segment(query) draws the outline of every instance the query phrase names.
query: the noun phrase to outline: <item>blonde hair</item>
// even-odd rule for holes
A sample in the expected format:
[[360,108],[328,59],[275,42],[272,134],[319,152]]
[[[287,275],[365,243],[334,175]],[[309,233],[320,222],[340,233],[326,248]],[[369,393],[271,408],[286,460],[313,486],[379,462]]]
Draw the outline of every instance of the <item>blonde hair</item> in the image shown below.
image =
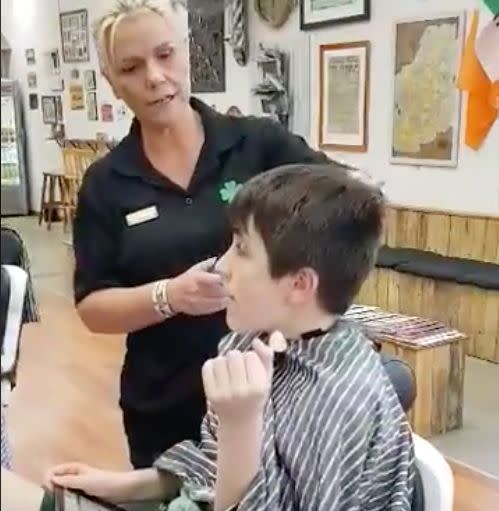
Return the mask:
[[96,21],[93,30],[93,34],[98,56],[99,64],[102,72],[106,73],[112,64],[114,51],[114,43],[117,27],[125,19],[143,13],[154,13],[164,18],[175,17],[174,27],[180,27],[181,33],[181,38],[185,40],[188,32],[187,21],[187,14],[185,8],[185,2],[180,0],[117,0],[114,8]]

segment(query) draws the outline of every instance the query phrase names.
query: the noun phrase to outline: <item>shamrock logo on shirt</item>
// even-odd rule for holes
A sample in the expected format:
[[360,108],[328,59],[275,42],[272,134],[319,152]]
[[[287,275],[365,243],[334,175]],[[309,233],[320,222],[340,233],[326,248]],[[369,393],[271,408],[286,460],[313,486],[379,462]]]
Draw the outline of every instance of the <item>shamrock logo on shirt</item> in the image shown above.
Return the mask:
[[238,191],[243,185],[233,180],[224,183],[222,187],[219,190],[220,195],[223,202],[230,203]]

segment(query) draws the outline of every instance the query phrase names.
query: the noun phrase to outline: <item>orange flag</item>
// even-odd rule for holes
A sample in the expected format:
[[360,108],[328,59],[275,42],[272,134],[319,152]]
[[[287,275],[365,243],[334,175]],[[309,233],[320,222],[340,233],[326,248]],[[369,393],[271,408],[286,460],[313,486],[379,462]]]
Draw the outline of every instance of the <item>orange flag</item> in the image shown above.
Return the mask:
[[492,99],[494,96],[492,85],[488,77],[484,71],[475,53],[475,41],[477,33],[478,19],[478,12],[474,10],[470,31],[466,43],[462,58],[461,65],[457,81],[457,87],[462,90],[468,92],[467,115],[466,122],[465,143],[470,147],[477,150],[485,139],[497,116],[498,112],[495,103]]

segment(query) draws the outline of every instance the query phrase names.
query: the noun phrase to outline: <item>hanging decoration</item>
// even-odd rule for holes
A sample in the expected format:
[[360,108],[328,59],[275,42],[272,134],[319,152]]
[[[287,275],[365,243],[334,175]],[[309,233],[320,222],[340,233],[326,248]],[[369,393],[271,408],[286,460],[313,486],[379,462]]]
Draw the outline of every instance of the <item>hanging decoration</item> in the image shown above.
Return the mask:
[[283,26],[289,18],[295,6],[295,0],[255,0],[255,9],[261,20],[268,24],[273,28],[279,28]]
[[233,49],[233,54],[236,61],[240,66],[244,66],[247,64],[248,56],[248,30],[247,26],[248,22],[247,17],[247,7],[246,0],[232,0],[229,13],[230,13],[231,35],[229,41]]
[[260,54],[257,59],[257,64],[261,74],[261,81],[253,88],[252,93],[256,96],[260,98],[261,105],[263,113],[286,126],[288,125],[289,115],[289,71],[288,73],[289,61],[288,54],[280,50],[265,47],[260,44]]

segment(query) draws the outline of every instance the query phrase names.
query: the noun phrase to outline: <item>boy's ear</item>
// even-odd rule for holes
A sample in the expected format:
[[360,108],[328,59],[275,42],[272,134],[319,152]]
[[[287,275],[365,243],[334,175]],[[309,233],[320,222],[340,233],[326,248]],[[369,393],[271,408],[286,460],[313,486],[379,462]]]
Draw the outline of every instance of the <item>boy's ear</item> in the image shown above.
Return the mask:
[[316,296],[319,283],[319,278],[315,270],[307,267],[300,270],[293,275],[291,298],[292,302],[299,304],[303,303]]

